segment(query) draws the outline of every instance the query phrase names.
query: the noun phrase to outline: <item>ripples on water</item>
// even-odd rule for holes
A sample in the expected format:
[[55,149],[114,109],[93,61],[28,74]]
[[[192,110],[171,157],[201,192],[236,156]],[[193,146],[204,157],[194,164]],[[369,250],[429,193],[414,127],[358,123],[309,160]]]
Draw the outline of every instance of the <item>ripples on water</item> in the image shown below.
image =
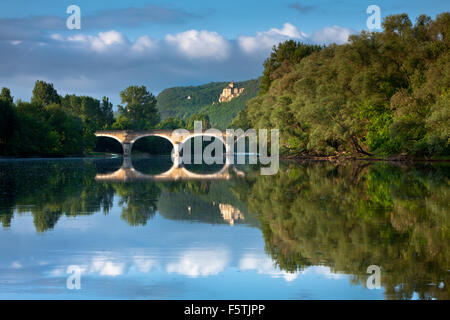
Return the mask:
[[[121,158],[102,160],[85,159],[0,161],[0,299],[89,299],[93,298],[108,299],[449,299],[449,240],[450,166],[444,163],[409,165],[358,162],[336,165],[329,163],[282,163],[277,176],[261,176],[257,168],[250,166],[228,167],[189,166],[185,168],[173,168],[169,157],[157,157],[149,159],[136,159],[131,163],[123,163]],[[67,267],[75,264],[82,269],[81,290],[66,289]],[[368,265],[380,265],[382,289],[366,289]]]

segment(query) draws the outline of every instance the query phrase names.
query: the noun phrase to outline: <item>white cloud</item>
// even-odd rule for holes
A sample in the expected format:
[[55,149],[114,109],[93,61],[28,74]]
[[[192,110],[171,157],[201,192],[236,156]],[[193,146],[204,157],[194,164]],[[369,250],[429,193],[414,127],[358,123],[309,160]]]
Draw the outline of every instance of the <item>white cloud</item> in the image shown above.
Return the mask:
[[[113,30],[105,32],[99,32],[97,36],[93,36],[80,34],[72,36],[67,37],[67,40],[72,42],[84,44],[88,45],[92,49],[96,51],[105,51],[113,46],[124,45],[128,43],[127,38],[121,33]],[[53,34],[53,40],[55,37]]]
[[177,262],[167,264],[166,269],[167,273],[176,273],[193,277],[215,275],[224,270],[229,263],[230,260],[228,251],[224,250],[192,250],[194,251],[189,251],[180,256]]
[[147,273],[151,270],[157,267],[158,267],[159,263],[155,260],[146,258],[147,257],[141,256],[137,256],[133,257],[134,264],[138,270],[142,273]]
[[273,28],[267,31],[263,31],[257,32],[256,36],[242,36],[238,37],[238,43],[241,50],[248,54],[254,54],[259,52],[261,53],[268,54],[273,46],[279,43],[290,39],[306,43],[323,44],[329,44],[333,43],[342,44],[347,42],[349,34],[350,35],[356,32],[351,29],[338,26],[326,27],[316,31],[309,35],[301,31],[296,27],[289,23],[285,23],[282,29]]
[[50,38],[57,41],[64,41],[64,39],[62,35],[58,34],[52,34],[51,33]]
[[131,50],[138,52],[143,52],[149,50],[154,50],[158,48],[158,41],[152,39],[146,35],[139,37],[131,47]]
[[308,37],[306,34],[300,31],[293,25],[289,23],[285,23],[282,29],[273,28],[267,31],[257,32],[256,36],[238,36],[238,43],[241,49],[245,52],[250,54],[259,51],[267,51],[280,42],[290,39],[300,40],[304,40]]
[[348,36],[356,32],[351,29],[338,26],[335,26],[330,27],[326,27],[322,29],[316,31],[308,38],[313,42],[317,44],[325,44],[327,45],[332,43],[341,44],[348,42]]
[[110,261],[109,261],[104,258],[99,257],[94,259],[93,260],[90,267],[90,272],[98,273],[101,275],[112,276],[116,276],[124,274],[125,270],[125,263],[117,263]]
[[166,35],[165,40],[168,44],[176,49],[180,54],[189,58],[203,58],[201,59],[210,58],[220,60],[228,58],[230,50],[230,45],[225,38],[217,33],[204,30],[199,31],[197,30],[189,30],[184,32],[173,35],[170,34]]

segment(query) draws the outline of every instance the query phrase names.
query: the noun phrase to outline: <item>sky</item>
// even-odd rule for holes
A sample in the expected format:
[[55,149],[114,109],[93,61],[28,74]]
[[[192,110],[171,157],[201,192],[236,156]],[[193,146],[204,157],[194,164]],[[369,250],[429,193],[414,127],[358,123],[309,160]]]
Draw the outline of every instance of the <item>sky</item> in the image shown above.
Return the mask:
[[[52,0],[16,0],[0,2],[0,87],[9,87],[15,99],[29,100],[35,80],[51,81],[60,94],[89,95],[98,98],[108,96],[114,104],[120,103],[119,92],[130,85],[145,85],[149,91],[155,94],[168,87],[204,84],[213,81],[241,81],[259,77],[262,73],[262,63],[269,54],[273,45],[288,39],[317,44],[345,43],[349,35],[367,30],[366,22],[370,15],[366,11],[369,5],[379,5],[382,18],[390,14],[407,13],[413,22],[419,14],[426,14],[434,18],[438,14],[449,10],[448,0],[409,1],[403,0],[347,0],[282,0],[278,1],[244,0],[217,1],[209,0],[156,1],[140,0]],[[81,12],[81,29],[69,30],[65,24],[70,15],[66,10],[71,5],[77,5]]]

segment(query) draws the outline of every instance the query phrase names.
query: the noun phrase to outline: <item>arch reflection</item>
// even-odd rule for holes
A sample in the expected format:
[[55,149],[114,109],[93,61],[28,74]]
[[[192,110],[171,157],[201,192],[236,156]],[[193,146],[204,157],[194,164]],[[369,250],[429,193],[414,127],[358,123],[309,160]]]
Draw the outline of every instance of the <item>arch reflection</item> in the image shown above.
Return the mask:
[[101,182],[123,182],[146,181],[174,181],[191,180],[195,181],[208,180],[229,180],[234,176],[245,177],[245,172],[238,170],[227,161],[221,169],[214,173],[203,174],[195,173],[183,167],[180,161],[174,161],[172,167],[164,173],[152,175],[153,174],[146,174],[139,171],[134,168],[130,157],[124,157],[122,167],[114,172],[103,174],[96,174],[95,180]]

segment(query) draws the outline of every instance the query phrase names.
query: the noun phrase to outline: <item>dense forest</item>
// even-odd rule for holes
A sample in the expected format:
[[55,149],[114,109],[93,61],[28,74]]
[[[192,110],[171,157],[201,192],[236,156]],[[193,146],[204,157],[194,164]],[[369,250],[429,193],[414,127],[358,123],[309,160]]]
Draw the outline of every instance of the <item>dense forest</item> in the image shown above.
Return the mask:
[[264,69],[259,96],[251,100],[234,121],[233,126],[243,128],[280,128],[281,153],[299,156],[305,155],[328,156],[340,155],[373,156],[384,156],[403,155],[425,157],[449,156],[450,152],[450,12],[444,12],[433,19],[424,15],[418,16],[414,26],[406,14],[388,16],[383,20],[383,32],[363,32],[359,35],[350,35],[348,44],[320,47],[289,41],[279,44],[264,63]]

